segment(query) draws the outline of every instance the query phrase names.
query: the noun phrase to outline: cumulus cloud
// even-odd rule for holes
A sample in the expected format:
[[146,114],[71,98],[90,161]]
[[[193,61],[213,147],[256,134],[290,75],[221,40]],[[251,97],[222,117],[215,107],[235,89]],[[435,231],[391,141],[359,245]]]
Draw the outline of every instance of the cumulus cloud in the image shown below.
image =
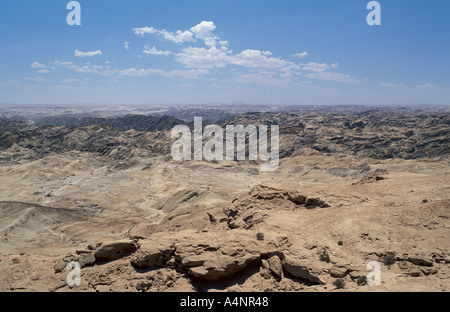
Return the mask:
[[154,34],[158,31],[152,27],[143,27],[141,28],[134,28],[133,31],[136,35],[143,37],[146,34]]
[[90,52],[83,52],[75,49],[74,56],[79,57],[85,57],[100,56],[102,55],[102,51],[100,50],[98,50]]
[[208,49],[204,48],[194,47],[183,48],[181,53],[177,53],[175,57],[176,61],[184,65],[189,68],[203,68],[226,67],[229,62],[228,58],[230,53],[225,47],[218,49],[213,47]]
[[310,62],[306,64],[301,64],[303,70],[315,72],[323,72],[330,68],[329,64],[323,63]]
[[294,64],[288,61],[278,58],[269,56],[273,54],[268,51],[263,52],[263,51],[247,49],[243,51],[237,55],[229,57],[229,61],[231,64],[249,68],[263,68],[267,69],[274,68],[280,68],[288,66]]
[[[234,53],[229,47],[229,42],[215,34],[216,26],[212,21],[203,21],[198,24],[185,30],[168,31],[147,26],[133,29],[134,34],[141,37],[151,35],[160,40],[168,41],[178,45],[176,50],[172,49],[168,51],[162,50],[153,45],[145,44],[142,54],[157,56],[172,56],[177,63],[183,65],[182,69],[167,70],[155,68],[127,68],[123,69],[111,68],[108,61],[103,65],[94,65],[89,63],[77,64],[72,62],[60,61],[51,62],[48,66],[35,62],[29,66],[39,69],[38,73],[44,74],[56,69],[65,69],[78,73],[117,77],[144,77],[152,75],[175,78],[192,79],[208,78],[209,70],[229,67],[229,71],[233,76],[234,81],[239,81],[249,83],[256,83],[275,86],[301,86],[305,81],[310,83],[314,80],[332,81],[349,84],[356,84],[360,82],[350,75],[336,72],[338,63],[331,64],[316,62],[301,63],[294,61],[293,57],[302,59],[308,56],[307,52],[296,53],[287,58],[275,56],[269,50],[246,49]],[[74,55],[78,57],[90,57],[103,54],[101,50],[86,52],[75,50]],[[130,43],[126,40],[123,44],[125,49],[130,49]],[[67,82],[73,82],[78,80],[68,80]]]
[[218,37],[213,34],[213,32],[216,28],[213,22],[209,21],[202,21],[202,22],[192,27],[188,30],[178,30],[174,32],[171,32],[164,29],[160,30],[148,26],[140,28],[134,28],[133,31],[135,34],[142,37],[146,34],[156,35],[158,38],[176,43],[193,42],[199,39],[203,41],[209,47],[216,47],[218,43],[221,45],[226,45],[229,43],[227,41],[223,41]]
[[189,31],[181,31],[179,30],[174,33],[166,31],[167,30],[160,30],[162,31],[158,31],[158,34],[162,36],[165,40],[171,41],[175,43],[189,42],[194,41],[193,38],[193,34]]
[[[195,26],[191,27],[190,31],[194,34],[196,38],[203,40],[207,46],[212,47],[216,47],[217,41],[220,39],[211,33],[216,29],[216,27],[213,22],[209,21],[202,21],[201,23]],[[226,45],[226,42],[222,41],[222,45]]]
[[168,51],[162,51],[158,50],[154,45],[151,49],[149,45],[146,45],[144,48],[143,53],[149,55],[159,55],[168,56],[172,54],[172,52]]
[[303,53],[298,53],[291,56],[299,58],[303,58],[309,55],[308,54],[307,52],[301,52]]
[[[222,39],[214,33],[216,26],[212,21],[204,21],[186,30],[179,30],[172,32],[163,29],[161,30],[151,27],[134,28],[133,32],[137,35],[142,37],[146,34],[154,35],[161,40],[171,41],[178,44],[182,43],[203,41],[204,47],[194,46],[182,46],[178,52],[162,51],[153,46],[146,45],[143,52],[148,55],[157,55],[174,56],[175,61],[191,69],[204,70],[216,68],[223,68],[229,66],[236,66],[258,72],[246,74],[245,80],[251,79],[251,77],[264,77],[264,79],[258,79],[258,81],[275,81],[274,79],[268,80],[267,77],[279,77],[275,79],[289,81],[302,75],[308,79],[333,81],[350,84],[355,84],[360,82],[351,76],[346,74],[334,72],[338,67],[338,63],[331,64],[314,62],[299,64],[280,57],[276,57],[269,51],[265,51],[253,49],[246,49],[237,54],[228,48],[229,42]],[[122,75],[144,76],[154,72],[154,69],[150,70],[134,70],[122,72]],[[309,54],[305,51],[290,56],[298,58],[305,58]],[[266,74],[270,71],[270,75]]]
[[164,30],[159,30],[152,27],[144,27],[140,28],[134,28],[133,31],[136,35],[143,37],[146,34],[151,34],[156,35],[161,38],[176,43],[178,43],[194,41],[193,37],[193,33],[189,31],[188,30],[184,31],[179,30],[175,32],[170,32],[163,29]]
[[34,62],[29,66],[32,68],[46,68],[46,65],[41,64],[38,62]]
[[286,68],[295,64],[277,57],[272,57],[271,51],[262,51],[251,49],[245,50],[238,54],[233,55],[232,51],[228,49],[228,42],[221,39],[213,33],[216,27],[212,21],[202,21],[202,22],[184,31],[179,30],[175,32],[171,32],[164,30],[160,30],[150,27],[137,28],[133,29],[134,33],[140,36],[144,36],[144,34],[153,34],[163,39],[177,43],[188,42],[202,40],[206,47],[188,47],[182,48],[180,53],[173,53],[166,51],[160,51],[154,48],[147,46],[143,53],[157,55],[166,55],[175,54],[175,60],[189,68],[217,68],[224,67],[228,65],[235,65],[250,68]]

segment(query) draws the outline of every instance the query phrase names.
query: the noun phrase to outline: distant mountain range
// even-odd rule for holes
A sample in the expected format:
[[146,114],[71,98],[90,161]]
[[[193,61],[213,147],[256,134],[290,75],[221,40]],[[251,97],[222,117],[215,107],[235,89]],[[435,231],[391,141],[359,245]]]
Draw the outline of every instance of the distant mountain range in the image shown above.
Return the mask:
[[160,131],[172,129],[175,125],[185,124],[185,122],[172,116],[155,116],[133,115],[127,115],[123,117],[108,118],[90,117],[79,118],[72,115],[65,116],[53,116],[45,117],[35,122],[35,125],[40,127],[45,126],[83,127],[98,124],[105,124],[125,130],[132,130],[148,132],[160,130]]

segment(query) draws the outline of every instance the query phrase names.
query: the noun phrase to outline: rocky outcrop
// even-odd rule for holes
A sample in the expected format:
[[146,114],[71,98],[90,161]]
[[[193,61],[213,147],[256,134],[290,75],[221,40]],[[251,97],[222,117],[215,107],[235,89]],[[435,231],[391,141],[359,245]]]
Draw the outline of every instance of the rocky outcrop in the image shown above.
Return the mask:
[[248,193],[234,200],[229,206],[224,209],[224,212],[227,217],[226,221],[230,229],[235,229],[239,228],[250,229],[264,220],[264,211],[276,209],[291,210],[302,209],[326,208],[331,206],[321,199],[300,194],[296,189],[287,187],[279,188],[272,186],[264,185],[260,185],[255,187]]

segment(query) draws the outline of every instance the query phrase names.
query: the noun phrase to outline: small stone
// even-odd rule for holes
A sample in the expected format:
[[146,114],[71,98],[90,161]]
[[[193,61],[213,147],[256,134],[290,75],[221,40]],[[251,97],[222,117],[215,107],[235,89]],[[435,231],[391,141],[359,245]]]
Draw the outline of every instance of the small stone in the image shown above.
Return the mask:
[[432,267],[428,267],[426,268],[422,268],[422,273],[425,275],[432,275],[437,274],[438,270],[436,268]]
[[270,271],[274,274],[276,278],[281,279],[283,278],[283,268],[281,259],[277,256],[275,255],[268,259],[268,262]]
[[64,260],[61,260],[57,261],[57,262],[54,267],[55,273],[59,273],[63,271],[64,270],[66,266],[66,262]]
[[87,266],[90,266],[94,264],[96,259],[92,253],[85,253],[80,256],[78,260],[79,263],[81,268],[83,268]]
[[194,277],[199,278],[204,276],[208,274],[208,270],[207,270],[203,267],[194,267],[189,270],[188,274]]
[[408,272],[407,274],[412,277],[419,277],[421,276],[421,272],[419,271],[410,271],[412,272]]
[[152,285],[152,283],[144,281],[140,282],[139,281],[137,285],[136,286],[136,290],[140,292],[146,292]]
[[273,276],[272,275],[270,272],[269,262],[267,260],[263,259],[261,260],[260,275],[265,279],[269,279]]
[[433,255],[435,262],[440,263],[446,262],[445,261],[445,257],[441,254],[437,253],[433,253]]

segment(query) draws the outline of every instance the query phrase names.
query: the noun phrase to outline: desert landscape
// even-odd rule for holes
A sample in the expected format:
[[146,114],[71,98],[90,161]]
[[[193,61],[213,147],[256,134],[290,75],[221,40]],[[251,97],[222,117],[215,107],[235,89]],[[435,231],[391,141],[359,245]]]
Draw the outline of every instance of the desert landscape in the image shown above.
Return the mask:
[[[0,105],[0,291],[67,292],[325,292],[332,291],[409,292],[450,291],[450,108],[446,106],[287,106],[249,105],[233,104],[143,106],[71,105]],[[279,167],[275,172],[261,172],[259,161],[173,161],[171,154],[171,129],[176,125],[193,126],[193,117],[203,117],[204,125],[276,125],[280,126]],[[372,262],[380,263],[381,284],[372,286],[367,277],[371,270],[367,265]],[[67,280],[73,261],[80,265],[80,285],[70,285]]]

